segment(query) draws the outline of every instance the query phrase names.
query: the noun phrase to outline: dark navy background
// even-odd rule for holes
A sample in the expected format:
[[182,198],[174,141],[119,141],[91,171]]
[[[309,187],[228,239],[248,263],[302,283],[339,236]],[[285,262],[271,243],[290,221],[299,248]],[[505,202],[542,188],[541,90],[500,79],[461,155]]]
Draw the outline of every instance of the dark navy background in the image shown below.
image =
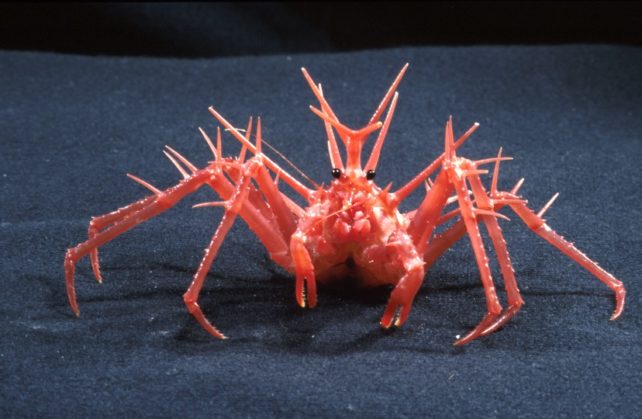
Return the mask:
[[134,3],[95,2],[89,3],[0,3],[0,49],[50,51],[86,54],[189,57],[212,57],[287,53],[347,51],[404,46],[451,45],[595,43],[642,45],[642,8],[637,1],[521,1],[517,2],[477,0],[473,1],[429,1],[413,2],[379,1],[376,5],[368,2],[284,2]]
[[[573,45],[532,47],[408,48],[358,52],[201,59],[113,58],[5,51],[0,53],[0,246],[2,289],[0,300],[0,405],[5,416],[300,416],[629,416],[637,416],[642,408],[642,354],[640,162],[642,158],[642,52],[638,47]],[[322,123],[306,107],[315,102],[298,70],[303,65],[309,69],[344,122],[357,127],[368,119],[385,90],[405,61],[412,64],[400,88],[400,99],[377,175],[378,183],[401,185],[442,152],[444,122],[453,113],[457,134],[479,120],[481,127],[460,153],[471,158],[494,156],[500,146],[516,160],[503,164],[500,187],[509,189],[522,175],[527,179],[521,191],[536,210],[556,191],[562,194],[547,215],[550,224],[628,285],[628,303],[620,321],[607,321],[614,304],[610,290],[533,234],[511,213],[512,222],[502,222],[526,306],[503,330],[460,349],[452,346],[455,336],[468,332],[484,314],[483,292],[468,240],[463,240],[430,269],[405,327],[385,333],[378,326],[387,293],[346,295],[321,289],[318,308],[304,311],[295,304],[292,278],[275,266],[244,224],[238,222],[225,242],[199,301],[206,314],[230,339],[218,342],[204,332],[187,312],[181,299],[221,216],[219,209],[191,209],[192,204],[216,198],[205,190],[102,248],[103,286],[95,284],[86,259],[77,268],[77,287],[82,317],[74,319],[66,300],[62,265],[65,250],[84,239],[89,219],[141,198],[147,192],[124,176],[129,171],[164,189],[180,178],[160,151],[169,143],[201,166],[207,162],[209,152],[196,128],[200,125],[213,134],[216,126],[206,107],[212,105],[237,125],[244,126],[249,115],[262,116],[265,137],[319,183],[331,180]],[[238,147],[228,135],[224,151],[235,154]],[[404,207],[410,210],[422,197],[418,193]]]

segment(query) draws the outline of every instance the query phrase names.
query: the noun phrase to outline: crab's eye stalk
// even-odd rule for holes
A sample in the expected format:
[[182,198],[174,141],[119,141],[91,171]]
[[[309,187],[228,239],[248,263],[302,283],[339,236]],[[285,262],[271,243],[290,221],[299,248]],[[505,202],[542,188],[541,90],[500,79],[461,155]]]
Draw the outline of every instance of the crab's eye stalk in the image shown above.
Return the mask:
[[332,171],[332,175],[335,179],[339,179],[340,178],[342,173],[340,169],[337,168],[333,168]]
[[376,174],[377,173],[373,170],[368,170],[366,174],[366,178],[367,180],[371,180],[375,178]]

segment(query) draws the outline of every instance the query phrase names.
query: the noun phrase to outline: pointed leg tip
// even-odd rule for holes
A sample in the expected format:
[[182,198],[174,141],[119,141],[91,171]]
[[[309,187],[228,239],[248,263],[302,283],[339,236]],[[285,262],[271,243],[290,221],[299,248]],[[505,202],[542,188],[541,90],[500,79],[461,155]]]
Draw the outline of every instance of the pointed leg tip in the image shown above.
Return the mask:
[[610,317],[610,321],[614,321],[618,319],[621,315],[623,311],[623,304],[618,304]]
[[454,342],[453,341],[453,346],[460,347],[464,346],[477,339],[480,337],[480,334],[476,333],[474,329],[473,331],[465,336],[458,339]]
[[227,336],[222,333],[216,328],[213,325],[210,331],[209,329],[208,332],[218,339],[221,340],[227,340],[228,338]]
[[228,338],[215,327],[210,324],[209,325],[205,330],[210,334],[216,338],[220,340],[225,340]]
[[389,330],[391,328],[392,324],[392,318],[385,318],[385,315],[384,318],[381,319],[379,323],[381,327],[385,330]]
[[610,318],[611,321],[617,320],[621,315],[623,311],[624,307],[626,294],[626,290],[622,287],[622,288],[618,289],[615,294],[616,302],[616,306]]
[[454,347],[461,347],[469,343],[466,339],[465,341],[466,337],[455,340],[452,344]]

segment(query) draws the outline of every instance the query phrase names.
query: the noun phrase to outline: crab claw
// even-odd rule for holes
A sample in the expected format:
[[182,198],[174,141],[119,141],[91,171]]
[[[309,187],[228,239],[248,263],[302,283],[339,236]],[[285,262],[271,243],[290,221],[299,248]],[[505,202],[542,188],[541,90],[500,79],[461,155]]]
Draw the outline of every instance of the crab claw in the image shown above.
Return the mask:
[[291,252],[296,274],[295,294],[296,300],[300,307],[307,307],[311,308],[315,307],[317,302],[316,281],[314,270],[314,266],[311,257],[304,244],[305,240],[303,235],[299,233],[295,233],[291,239]]
[[392,292],[383,315],[380,321],[380,325],[385,329],[389,328],[393,325],[399,327],[403,325],[407,319],[411,310],[413,301],[418,290],[421,285],[423,277],[423,269],[419,266],[409,272],[401,279]]
[[380,325],[385,329],[389,329],[394,323],[394,326],[399,327],[404,324],[408,317],[412,306],[412,301],[408,303],[402,303],[396,302],[391,298],[388,303],[383,315],[380,321]]
[[297,276],[295,290],[296,300],[300,307],[305,308],[306,306],[309,308],[313,308],[316,306],[317,302],[316,281],[313,272],[311,272],[306,276]]

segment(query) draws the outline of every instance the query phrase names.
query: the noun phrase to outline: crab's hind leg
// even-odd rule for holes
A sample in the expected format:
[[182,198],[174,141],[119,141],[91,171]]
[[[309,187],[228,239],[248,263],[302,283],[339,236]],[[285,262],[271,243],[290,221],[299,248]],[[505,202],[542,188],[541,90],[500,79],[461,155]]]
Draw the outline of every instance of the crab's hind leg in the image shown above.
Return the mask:
[[192,282],[183,297],[185,303],[189,312],[194,316],[199,323],[207,332],[220,339],[225,339],[225,337],[204,315],[198,303],[198,297],[202,288],[208,272],[215,258],[226,235],[232,226],[235,220],[248,196],[250,190],[249,186],[257,167],[254,160],[247,166],[240,180],[232,197],[224,203],[225,208],[225,212],[217,229],[213,236],[209,245],[205,251],[205,255],[201,262]]
[[527,207],[524,201],[516,201],[514,195],[507,193],[500,193],[500,196],[513,200],[509,205],[513,210],[524,222],[533,231],[574,261],[580,265],[596,277],[614,292],[616,301],[615,308],[611,316],[611,320],[617,319],[621,314],[624,308],[626,293],[623,283],[605,270],[557,233],[549,227],[540,214],[537,214]]
[[478,173],[468,178],[478,208],[488,211],[489,214],[480,215],[479,218],[484,222],[496,252],[507,295],[508,306],[502,314],[488,327],[482,332],[482,336],[488,335],[500,328],[512,318],[520,309],[523,303],[518,287],[514,272],[504,237],[496,217],[493,213],[495,209],[495,202],[489,198],[480,179]]
[[64,264],[67,292],[70,305],[75,314],[79,316],[79,309],[77,303],[74,282],[75,264],[83,257],[125,232],[170,208],[187,195],[194,192],[209,181],[214,174],[210,169],[203,169],[179,183],[179,184],[164,191],[160,191],[141,202],[140,208],[129,208],[127,215],[119,214],[118,220],[109,227],[80,244],[67,250]]

